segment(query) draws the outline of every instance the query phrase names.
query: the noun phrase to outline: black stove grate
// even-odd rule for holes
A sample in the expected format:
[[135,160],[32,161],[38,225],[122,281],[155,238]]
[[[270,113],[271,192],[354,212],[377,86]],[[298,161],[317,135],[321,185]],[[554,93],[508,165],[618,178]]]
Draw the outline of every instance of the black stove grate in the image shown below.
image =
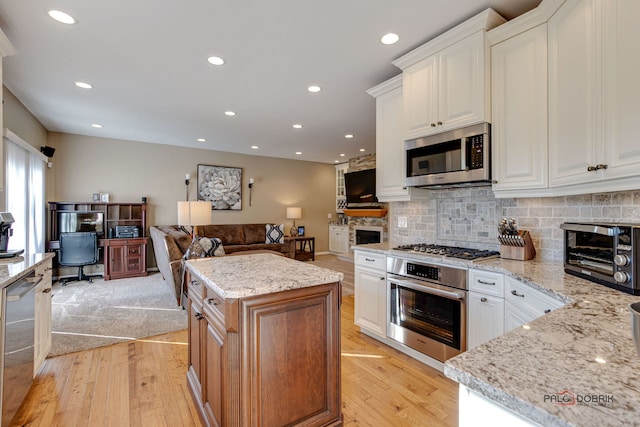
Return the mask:
[[447,257],[469,260],[485,259],[498,257],[500,253],[496,251],[459,247],[431,244],[412,244],[410,245],[402,245],[392,249],[396,250],[409,251],[434,255],[441,255]]

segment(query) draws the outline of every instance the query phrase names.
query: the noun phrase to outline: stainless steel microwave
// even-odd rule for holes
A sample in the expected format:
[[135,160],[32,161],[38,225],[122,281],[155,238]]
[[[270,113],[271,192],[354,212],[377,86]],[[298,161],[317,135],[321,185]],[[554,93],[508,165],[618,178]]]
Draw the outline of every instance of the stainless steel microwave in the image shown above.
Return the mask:
[[481,123],[475,125],[429,136],[417,139],[405,141],[406,161],[406,176],[405,185],[409,187],[466,186],[491,185],[490,148],[490,123]]

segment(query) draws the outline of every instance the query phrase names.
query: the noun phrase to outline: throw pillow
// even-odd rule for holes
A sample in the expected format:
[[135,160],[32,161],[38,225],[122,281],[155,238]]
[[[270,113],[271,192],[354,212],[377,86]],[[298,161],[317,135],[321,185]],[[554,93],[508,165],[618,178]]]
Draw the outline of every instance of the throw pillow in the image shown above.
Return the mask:
[[265,244],[271,244],[284,243],[284,224],[277,225],[273,224],[266,224],[266,237]]
[[225,253],[221,239],[216,237],[214,238],[200,237],[199,242],[200,246],[204,249],[204,257],[219,256],[225,255]]
[[194,258],[202,258],[216,256],[221,256],[225,254],[221,239],[195,236],[192,244],[185,253],[184,257],[185,259]]

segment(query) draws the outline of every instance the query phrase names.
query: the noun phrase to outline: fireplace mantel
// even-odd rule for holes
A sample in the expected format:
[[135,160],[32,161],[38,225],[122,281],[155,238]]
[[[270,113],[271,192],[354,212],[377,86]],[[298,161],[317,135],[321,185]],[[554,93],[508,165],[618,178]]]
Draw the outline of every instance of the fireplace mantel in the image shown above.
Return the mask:
[[344,213],[346,216],[359,217],[385,217],[387,214],[387,209],[344,209]]

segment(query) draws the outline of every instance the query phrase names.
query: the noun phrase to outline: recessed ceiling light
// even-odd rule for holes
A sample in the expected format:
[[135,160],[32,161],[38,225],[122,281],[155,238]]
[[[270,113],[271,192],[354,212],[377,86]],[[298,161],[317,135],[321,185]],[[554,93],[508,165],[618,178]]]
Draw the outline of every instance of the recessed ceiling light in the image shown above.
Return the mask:
[[388,33],[381,37],[381,43],[385,44],[386,45],[390,45],[394,44],[399,40],[399,36],[396,34],[392,33]]
[[231,111],[225,111],[225,113],[224,114],[228,116],[235,116],[236,114],[235,112]]
[[308,91],[313,93],[317,93],[317,92],[321,91],[321,89],[320,87],[316,85],[313,85],[308,87]]
[[223,65],[225,62],[225,60],[219,57],[215,56],[212,56],[207,59],[207,60],[210,64],[215,65]]
[[93,86],[91,84],[84,82],[77,81],[74,83],[77,87],[85,89],[91,89]]
[[346,155],[343,153],[341,153],[340,156],[343,157]]
[[255,145],[251,146],[251,150],[252,149],[256,150],[259,149],[259,146]]
[[206,142],[206,139],[204,138],[197,138],[197,141],[200,142]]
[[345,138],[349,139],[354,138],[354,135],[352,134],[347,134],[346,133]]
[[103,125],[95,123],[91,124],[91,127],[96,128],[102,128],[103,126]]
[[363,152],[366,150],[363,148],[362,148],[358,151]]
[[304,126],[301,124],[294,124],[292,127],[296,129],[300,129]]
[[51,18],[61,23],[70,25],[76,23],[76,20],[71,16],[64,12],[56,10],[51,10],[47,13]]
[[302,155],[302,152],[298,151],[294,153],[297,155]]

